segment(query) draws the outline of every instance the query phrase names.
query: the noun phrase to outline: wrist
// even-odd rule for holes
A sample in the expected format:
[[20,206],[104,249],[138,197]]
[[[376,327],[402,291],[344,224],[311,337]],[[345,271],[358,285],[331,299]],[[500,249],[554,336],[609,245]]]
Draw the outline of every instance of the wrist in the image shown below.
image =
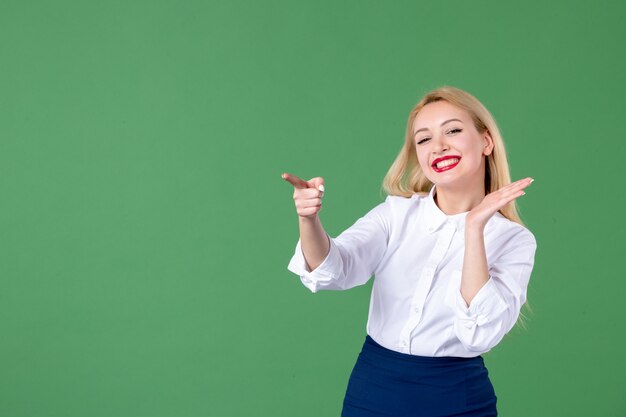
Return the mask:
[[317,214],[317,213],[310,216],[298,216],[298,221],[299,219],[300,224],[307,224],[307,225],[319,223],[319,218]]
[[466,220],[465,229],[465,235],[468,236],[478,235],[482,236],[483,235],[486,224],[487,223],[477,222],[467,222]]

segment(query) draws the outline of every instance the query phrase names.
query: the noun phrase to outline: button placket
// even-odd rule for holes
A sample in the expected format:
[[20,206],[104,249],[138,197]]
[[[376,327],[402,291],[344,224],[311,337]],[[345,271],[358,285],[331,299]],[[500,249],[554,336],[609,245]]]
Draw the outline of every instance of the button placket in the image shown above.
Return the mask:
[[410,354],[410,347],[411,335],[421,320],[425,301],[431,288],[437,268],[443,259],[450,245],[456,229],[451,224],[446,224],[442,230],[435,244],[427,262],[420,275],[420,278],[416,287],[411,304],[411,309],[414,314],[411,314],[401,332],[400,339],[400,348],[402,352],[408,351]]

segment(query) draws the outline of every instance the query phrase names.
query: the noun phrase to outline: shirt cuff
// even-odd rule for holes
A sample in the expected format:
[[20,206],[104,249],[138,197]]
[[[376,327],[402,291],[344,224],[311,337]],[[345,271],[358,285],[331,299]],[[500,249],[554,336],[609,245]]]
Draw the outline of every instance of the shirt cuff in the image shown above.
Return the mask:
[[301,248],[301,240],[298,240],[294,254],[289,263],[288,270],[300,276],[302,283],[314,293],[323,288],[331,288],[336,281],[340,278],[343,265],[339,250],[334,242],[332,238],[328,237],[330,246],[329,253],[319,266],[310,272]]
[[461,326],[469,330],[474,330],[477,326],[481,326],[500,316],[508,308],[493,279],[491,277],[483,286],[475,296],[468,307],[461,293],[459,287],[456,297],[456,304],[457,318]]

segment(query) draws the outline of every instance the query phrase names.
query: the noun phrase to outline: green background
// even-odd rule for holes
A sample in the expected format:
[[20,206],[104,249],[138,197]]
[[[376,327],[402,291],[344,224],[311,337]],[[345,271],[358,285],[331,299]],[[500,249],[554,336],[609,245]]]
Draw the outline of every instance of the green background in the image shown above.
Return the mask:
[[513,177],[533,176],[536,180],[520,203],[523,218],[538,240],[536,266],[530,283],[526,330],[518,325],[497,348],[485,355],[503,416],[626,416],[624,341],[623,182],[624,128],[626,9],[623,2],[371,1],[53,1],[0,1],[0,417],[51,416],[338,416],[347,379],[364,337],[370,285],[345,292],[310,293],[286,267],[299,237],[291,187],[279,177],[282,172],[327,179],[322,219],[330,235],[337,235],[384,198],[379,184],[402,143],[407,114],[424,92],[444,84],[471,91],[493,111],[507,142]]

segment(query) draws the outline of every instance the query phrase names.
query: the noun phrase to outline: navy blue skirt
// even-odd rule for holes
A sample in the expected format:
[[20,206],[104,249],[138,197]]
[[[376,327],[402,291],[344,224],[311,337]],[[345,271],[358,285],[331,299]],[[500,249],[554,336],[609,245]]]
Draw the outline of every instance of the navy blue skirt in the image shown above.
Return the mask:
[[465,358],[455,357],[427,357],[405,354],[386,349],[367,336],[349,380],[343,406],[342,417],[386,417],[490,417],[497,416],[496,403],[497,399],[482,357]]

